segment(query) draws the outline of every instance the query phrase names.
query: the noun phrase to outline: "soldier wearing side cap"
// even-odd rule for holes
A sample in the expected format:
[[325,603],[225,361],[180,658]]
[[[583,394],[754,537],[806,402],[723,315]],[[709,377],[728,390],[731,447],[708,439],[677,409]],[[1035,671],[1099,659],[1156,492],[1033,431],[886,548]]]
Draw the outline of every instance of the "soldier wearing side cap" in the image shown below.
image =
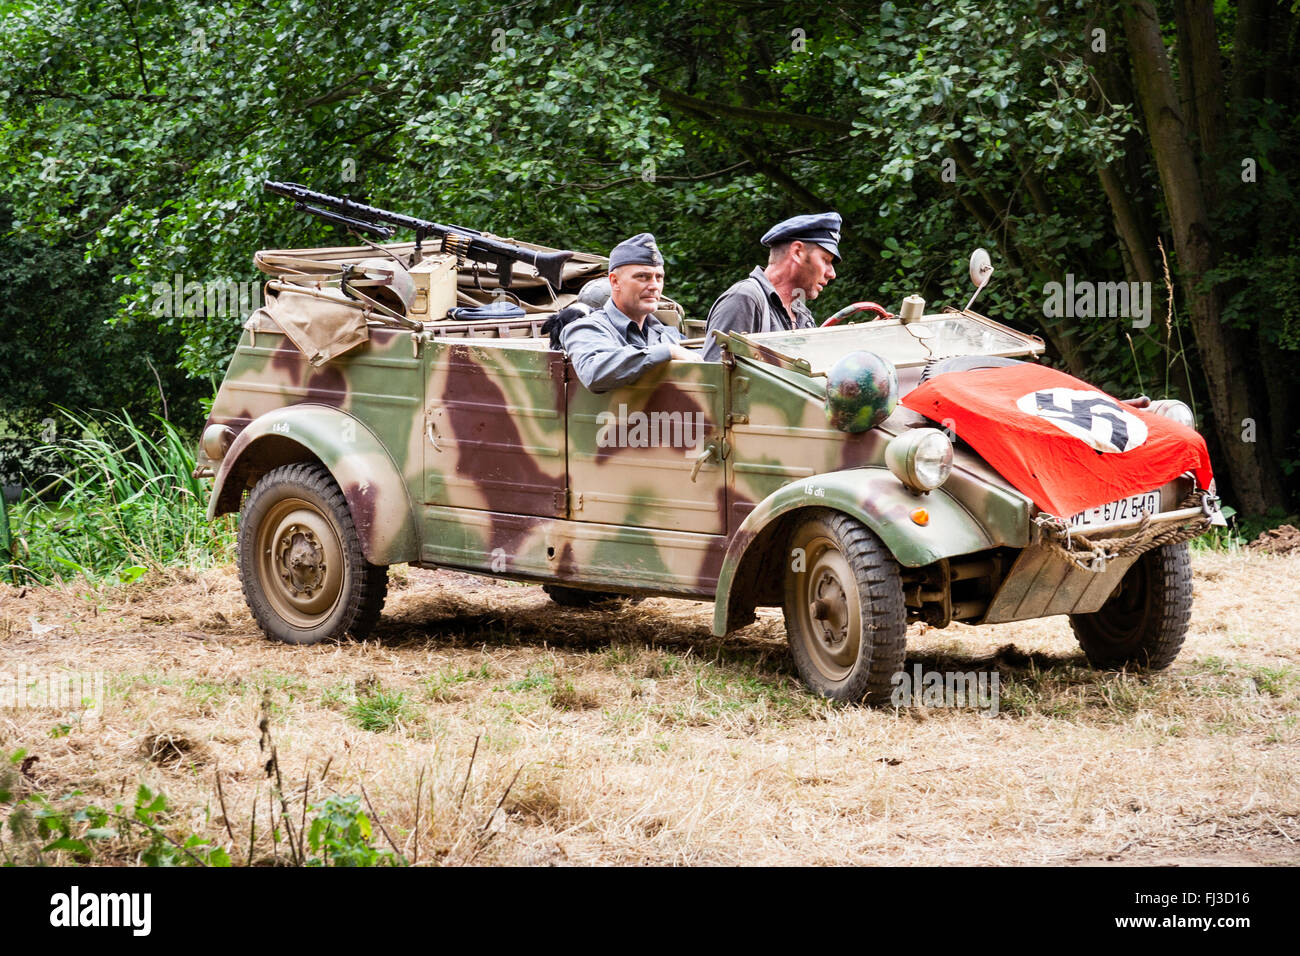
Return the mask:
[[809,328],[816,324],[804,301],[815,299],[825,285],[835,277],[834,263],[840,260],[838,244],[842,222],[839,213],[828,212],[793,217],[775,225],[759,240],[770,249],[767,268],[757,267],[746,277],[733,285],[716,300],[709,312],[703,356],[707,361],[719,361],[721,349],[712,331],[750,333]]
[[560,333],[560,341],[582,383],[593,392],[604,392],[634,382],[649,368],[671,359],[697,361],[700,357],[679,344],[683,338],[678,330],[665,325],[654,316],[664,285],[663,258],[651,233],[641,233],[619,244],[609,255],[610,298],[603,306],[564,325]]

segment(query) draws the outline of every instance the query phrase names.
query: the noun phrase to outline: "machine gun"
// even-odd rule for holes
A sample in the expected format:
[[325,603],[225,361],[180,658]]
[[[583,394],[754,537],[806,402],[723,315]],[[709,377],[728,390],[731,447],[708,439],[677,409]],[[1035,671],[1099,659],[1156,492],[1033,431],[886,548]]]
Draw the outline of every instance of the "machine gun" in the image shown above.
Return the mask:
[[314,191],[298,184],[265,181],[264,189],[295,201],[295,208],[336,224],[383,239],[391,238],[395,232],[391,225],[415,231],[415,250],[418,258],[425,238],[433,237],[440,240],[439,251],[456,256],[458,264],[468,259],[495,265],[499,286],[507,289],[512,283],[514,262],[522,262],[532,266],[540,277],[558,292],[561,285],[564,264],[574,253],[566,251],[544,252],[521,247],[473,229],[441,224],[359,203],[348,199]]

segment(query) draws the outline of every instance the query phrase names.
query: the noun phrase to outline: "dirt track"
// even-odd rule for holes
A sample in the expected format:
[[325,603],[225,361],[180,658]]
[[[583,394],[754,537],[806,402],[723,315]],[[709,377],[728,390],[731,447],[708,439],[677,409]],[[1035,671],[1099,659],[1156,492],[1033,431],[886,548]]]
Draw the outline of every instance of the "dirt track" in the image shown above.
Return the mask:
[[[1300,862],[1300,594],[1300,556],[1196,554],[1196,603],[1189,641],[1172,669],[1151,679],[1088,671],[1063,618],[978,629],[964,627],[910,632],[907,670],[996,672],[1001,686],[996,717],[970,708],[879,710],[832,706],[805,695],[792,672],[778,611],[721,641],[709,635],[710,605],[660,599],[610,611],[570,611],[553,606],[540,590],[447,572],[398,570],[383,623],[368,643],[295,647],[267,643],[250,622],[233,570],[155,573],[110,593],[0,587],[0,675],[102,670],[108,689],[102,717],[90,721],[48,708],[0,709],[0,751],[28,750],[27,786],[55,795],[78,788],[100,803],[121,800],[143,779],[172,797],[177,832],[200,832],[227,844],[242,863],[254,798],[264,810],[268,793],[256,726],[263,693],[270,690],[273,732],[289,791],[314,803],[329,792],[366,793],[395,844],[422,863],[1292,863]],[[264,863],[284,853],[259,831],[252,859]],[[213,781],[220,772],[234,842],[229,839]],[[131,862],[132,846],[106,848],[107,861]]]

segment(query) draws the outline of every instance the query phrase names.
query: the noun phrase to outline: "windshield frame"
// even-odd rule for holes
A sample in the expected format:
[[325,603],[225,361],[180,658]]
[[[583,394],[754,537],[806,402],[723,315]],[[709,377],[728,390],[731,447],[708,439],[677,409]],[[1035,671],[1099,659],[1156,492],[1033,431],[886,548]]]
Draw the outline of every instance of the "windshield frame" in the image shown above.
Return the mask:
[[[858,333],[897,328],[903,323],[896,318],[834,327],[830,329],[804,329],[757,333],[729,332],[722,340],[723,348],[737,356],[741,356],[796,371],[811,377],[825,375],[831,366],[821,356],[807,355],[804,349],[790,347],[804,344],[789,341],[793,338],[824,333],[837,338],[851,330]],[[918,357],[898,360],[884,352],[880,353],[898,369],[924,366],[931,358],[943,358],[952,355],[980,355],[1005,357],[1040,356],[1047,346],[1040,337],[1021,332],[972,311],[949,307],[941,313],[925,315],[916,324],[927,326],[962,319],[1006,339],[1004,345],[975,352],[934,352],[932,356],[917,339]],[[860,348],[870,349],[869,339],[861,342]],[[930,347],[935,348],[934,339],[929,339]]]

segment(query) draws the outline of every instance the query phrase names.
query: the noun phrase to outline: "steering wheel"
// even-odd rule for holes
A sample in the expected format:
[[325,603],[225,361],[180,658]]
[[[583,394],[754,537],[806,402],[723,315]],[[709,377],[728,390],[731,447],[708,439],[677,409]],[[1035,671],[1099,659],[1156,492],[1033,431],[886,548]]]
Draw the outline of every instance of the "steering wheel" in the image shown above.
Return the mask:
[[820,327],[828,327],[840,324],[842,320],[855,313],[867,311],[874,312],[876,319],[885,319],[897,317],[882,306],[874,302],[863,301],[854,303],[836,312],[822,323]]

